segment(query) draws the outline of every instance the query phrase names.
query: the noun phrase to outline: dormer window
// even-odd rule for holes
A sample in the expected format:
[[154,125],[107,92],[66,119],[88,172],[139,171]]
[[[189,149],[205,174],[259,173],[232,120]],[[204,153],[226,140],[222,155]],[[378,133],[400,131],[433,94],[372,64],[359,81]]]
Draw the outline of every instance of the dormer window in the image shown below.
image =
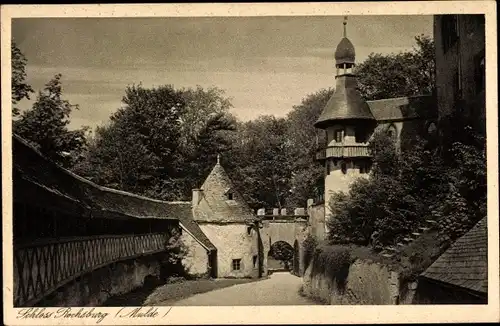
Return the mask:
[[234,194],[232,190],[231,189],[227,189],[225,192],[226,199],[229,200],[233,200],[234,198]]

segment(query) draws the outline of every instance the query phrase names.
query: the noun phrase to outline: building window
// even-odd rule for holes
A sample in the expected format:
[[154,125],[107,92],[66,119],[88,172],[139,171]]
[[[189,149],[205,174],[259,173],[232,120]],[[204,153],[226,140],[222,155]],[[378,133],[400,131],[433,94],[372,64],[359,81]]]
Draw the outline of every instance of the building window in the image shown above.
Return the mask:
[[257,257],[258,259],[257,255],[254,255],[253,258],[253,267],[256,268],[257,266]]
[[485,51],[483,50],[477,55],[476,56],[474,60],[475,86],[476,94],[478,94],[484,90],[485,88]]
[[231,192],[230,191],[227,195],[228,200],[233,200],[233,193]]
[[396,129],[396,127],[392,124],[388,127],[387,132],[388,136],[392,138],[395,138],[397,134]]
[[457,15],[443,15],[441,22],[441,34],[443,42],[443,51],[446,52],[458,41],[459,37],[458,19]]
[[344,131],[342,129],[338,129],[334,131],[334,138],[335,142],[339,142],[338,143],[343,141],[343,137]]
[[345,161],[341,163],[341,169],[343,174],[346,174],[347,170],[347,165]]
[[232,262],[232,270],[235,271],[239,271],[241,268],[241,259],[233,259]]

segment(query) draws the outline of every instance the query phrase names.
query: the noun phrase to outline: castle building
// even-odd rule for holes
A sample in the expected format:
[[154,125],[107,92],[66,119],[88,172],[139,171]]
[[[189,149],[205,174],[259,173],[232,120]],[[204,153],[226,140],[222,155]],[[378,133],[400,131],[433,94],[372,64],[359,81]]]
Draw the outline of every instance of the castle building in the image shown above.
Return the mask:
[[343,35],[335,51],[336,85],[334,93],[325,106],[314,127],[326,130],[326,147],[319,150],[315,158],[323,163],[325,168],[324,190],[325,194],[325,220],[330,214],[329,203],[332,193],[340,191],[347,192],[353,181],[360,177],[368,177],[371,167],[371,158],[368,148],[369,140],[376,131],[384,130],[393,136],[398,149],[408,145],[417,134],[425,135],[432,126],[435,113],[433,95],[427,95],[408,97],[402,97],[369,101],[365,101],[357,89],[357,81],[355,73],[355,49],[353,44],[347,37],[346,27],[348,21],[344,20]]
[[[244,200],[242,195],[236,190],[225,170],[222,166],[218,157],[216,164],[204,182],[200,189],[193,189],[191,209],[192,209],[192,217],[207,237],[217,247],[217,258],[213,260],[212,269],[212,277],[258,277],[262,259],[259,255],[258,240],[258,234],[253,226],[256,216]],[[198,257],[193,256],[193,261],[197,261]]]
[[461,110],[461,114],[475,118],[478,129],[484,131],[486,118],[485,101],[485,15],[435,15],[434,20],[434,32],[436,63],[436,81],[438,114],[440,119],[457,110]]

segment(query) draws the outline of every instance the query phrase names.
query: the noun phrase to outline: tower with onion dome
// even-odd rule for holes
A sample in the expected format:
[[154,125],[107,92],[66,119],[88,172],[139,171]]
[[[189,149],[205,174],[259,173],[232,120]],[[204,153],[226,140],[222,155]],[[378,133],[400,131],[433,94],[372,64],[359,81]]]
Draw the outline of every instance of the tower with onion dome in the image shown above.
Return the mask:
[[329,204],[332,193],[338,191],[347,192],[350,184],[357,178],[361,176],[367,176],[371,165],[371,161],[368,149],[368,141],[377,123],[368,105],[362,98],[357,89],[357,81],[353,70],[355,66],[355,49],[352,43],[347,37],[346,33],[347,17],[343,23],[343,37],[335,50],[336,86],[334,93],[327,103],[314,127],[326,130],[326,147],[319,150],[316,158],[324,163],[325,171],[325,181],[324,185],[325,195],[325,212],[328,217]]

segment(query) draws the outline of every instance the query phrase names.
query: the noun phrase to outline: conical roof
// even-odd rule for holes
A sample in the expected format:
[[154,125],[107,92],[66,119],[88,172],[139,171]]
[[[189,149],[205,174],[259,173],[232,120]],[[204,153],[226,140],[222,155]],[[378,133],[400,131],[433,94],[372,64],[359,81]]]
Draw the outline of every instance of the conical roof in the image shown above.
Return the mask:
[[335,53],[336,66],[337,65],[346,63],[350,63],[354,64],[355,62],[355,49],[352,43],[348,38],[344,37],[343,37],[337,46]]
[[357,84],[356,77],[350,74],[337,76],[336,81],[336,88],[334,93],[327,103],[321,115],[315,124],[315,127],[320,128],[324,128],[333,121],[340,120],[375,120],[367,104],[362,98],[359,92],[356,88]]
[[195,212],[195,219],[198,220],[224,222],[243,222],[255,219],[253,212],[247,204],[242,196],[235,188],[231,180],[221,164],[218,162],[205,180],[201,188],[203,194],[200,206]]

